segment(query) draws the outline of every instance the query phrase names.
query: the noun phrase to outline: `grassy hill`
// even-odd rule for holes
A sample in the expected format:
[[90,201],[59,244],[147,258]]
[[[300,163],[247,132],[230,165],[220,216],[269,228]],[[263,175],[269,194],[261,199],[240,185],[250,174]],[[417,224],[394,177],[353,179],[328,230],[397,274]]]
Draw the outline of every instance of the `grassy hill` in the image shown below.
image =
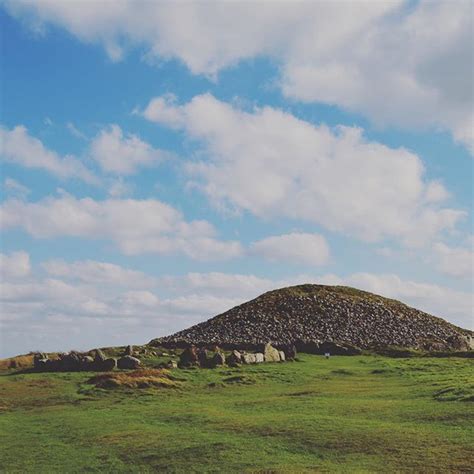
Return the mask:
[[[423,358],[391,359],[379,356],[333,357],[327,360],[320,356],[303,354],[297,362],[265,364],[235,368],[175,370],[162,375],[169,381],[146,389],[120,381],[101,389],[95,373],[23,373],[7,370],[0,373],[0,472],[6,472],[285,472],[324,471],[340,472],[395,471],[468,472],[472,467],[474,379],[472,359],[452,358]],[[159,360],[147,359],[147,364],[152,367]]]

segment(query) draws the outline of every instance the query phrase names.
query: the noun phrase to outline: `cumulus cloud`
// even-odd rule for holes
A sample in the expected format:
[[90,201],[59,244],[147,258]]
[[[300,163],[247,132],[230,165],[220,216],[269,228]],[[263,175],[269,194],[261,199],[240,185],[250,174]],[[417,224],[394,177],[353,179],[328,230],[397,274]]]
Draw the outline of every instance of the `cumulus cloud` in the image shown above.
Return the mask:
[[126,182],[121,178],[112,181],[108,188],[108,193],[110,197],[115,198],[123,197],[132,194],[134,187],[132,184]]
[[4,193],[10,197],[15,197],[19,199],[24,199],[31,193],[30,189],[17,181],[11,178],[5,178],[3,185]]
[[45,147],[41,141],[30,135],[24,126],[19,125],[10,130],[0,127],[0,156],[6,161],[28,168],[42,169],[62,179],[76,178],[95,185],[99,181],[78,159],[71,155],[61,156]]
[[423,163],[418,156],[403,148],[390,148],[380,143],[366,141],[360,128],[340,126],[332,129],[324,125],[315,126],[281,110],[265,107],[248,112],[240,110],[209,95],[195,96],[188,104],[180,105],[168,96],[152,99],[143,114],[147,119],[185,131],[205,152],[206,160],[188,163],[187,170],[204,193],[218,206],[228,206],[251,212],[259,217],[282,216],[318,223],[330,230],[352,235],[366,241],[378,241],[388,237],[396,238],[410,246],[422,245],[443,231],[452,229],[465,212],[442,206],[448,194],[441,182],[426,180]]
[[[154,337],[171,333],[202,320],[242,301],[204,291],[197,293],[183,291],[180,295],[163,294],[163,287],[157,279],[141,272],[105,262],[79,261],[68,263],[61,261],[45,261],[41,266],[46,273],[36,270],[32,272],[18,272],[18,256],[14,254],[1,257],[2,268],[2,287],[0,293],[0,357],[36,350],[52,351],[90,348],[116,344],[143,343]],[[6,267],[17,269],[14,273],[3,271]]]
[[472,278],[474,274],[474,255],[473,246],[467,247],[451,247],[442,242],[438,242],[433,245],[434,259],[438,262],[437,265],[440,271],[447,275],[456,277],[467,278]]
[[393,124],[403,127],[433,127],[450,131],[455,139],[472,149],[473,143],[472,81],[473,71],[471,48],[473,37],[471,1],[467,0],[412,3],[408,1],[374,2],[294,2],[262,3],[235,2],[222,4],[203,2],[140,2],[124,0],[114,3],[114,7],[97,2],[80,3],[57,0],[38,2],[27,0],[10,0],[5,3],[8,10],[19,18],[27,18],[36,30],[49,23],[61,26],[83,41],[101,44],[113,60],[120,60],[128,48],[137,46],[145,49],[147,59],[180,59],[192,73],[215,77],[220,70],[233,66],[241,60],[264,56],[272,58],[280,65],[279,83],[284,94],[298,100],[333,104],[364,114],[378,124]]
[[71,134],[76,138],[83,140],[88,140],[87,136],[76,127],[73,122],[68,122],[66,125],[66,127]]
[[151,145],[143,141],[137,136],[133,134],[124,135],[121,128],[114,124],[103,130],[95,137],[90,146],[91,157],[98,162],[102,169],[107,172],[119,175],[129,175],[135,173],[138,168],[156,166],[166,157],[166,153],[158,149],[153,148]]
[[253,243],[250,248],[251,254],[261,256],[270,261],[297,263],[307,265],[319,266],[328,263],[330,254],[329,247],[324,237],[318,234],[300,233],[293,233],[284,235],[268,237]]
[[31,268],[29,254],[23,251],[16,251],[18,252],[13,252],[9,255],[0,253],[0,274],[1,280],[8,278],[20,278],[29,275]]
[[110,199],[99,201],[89,198],[78,199],[67,194],[57,198],[49,197],[36,202],[25,202],[17,200],[6,200],[0,209],[0,221],[3,229],[21,228],[34,237],[39,238],[50,238],[62,236],[81,237],[88,239],[109,239],[115,242],[122,252],[129,255],[148,253],[155,253],[168,255],[181,254],[200,260],[207,260],[231,258],[240,255],[242,250],[240,244],[234,241],[221,241],[215,238],[215,228],[206,221],[186,221],[181,213],[172,207],[157,200]]
[[278,281],[253,275],[214,272],[155,277],[139,271],[106,262],[86,261],[67,262],[61,261],[48,261],[33,269],[23,264],[29,255],[24,252],[2,256],[2,269],[7,258],[8,266],[17,270],[3,274],[0,296],[0,322],[2,326],[1,356],[5,356],[38,349],[51,351],[88,348],[113,344],[142,343],[156,337],[174,332],[207,319],[266,291],[294,284],[315,283],[349,285],[401,300],[411,305],[447,319],[464,327],[472,326],[472,294],[431,284],[404,280],[395,275],[362,273],[342,277],[335,275],[296,275]]
[[69,280],[95,285],[112,286],[131,288],[139,287],[140,289],[152,287],[157,280],[142,272],[129,269],[123,267],[115,264],[90,260],[67,262],[63,260],[57,259],[43,262],[42,266],[47,273],[56,278],[65,278]]
[[267,291],[288,286],[308,283],[313,284],[342,285],[355,287],[387,297],[397,299],[416,308],[446,319],[451,322],[466,328],[474,328],[474,293],[465,292],[434,284],[403,279],[396,274],[374,273],[355,273],[344,276],[329,274],[299,274],[281,279],[262,278],[252,275],[212,272],[210,273],[190,273],[186,275],[160,278],[160,286],[168,291],[183,295],[207,293],[221,296],[242,302],[255,297]]

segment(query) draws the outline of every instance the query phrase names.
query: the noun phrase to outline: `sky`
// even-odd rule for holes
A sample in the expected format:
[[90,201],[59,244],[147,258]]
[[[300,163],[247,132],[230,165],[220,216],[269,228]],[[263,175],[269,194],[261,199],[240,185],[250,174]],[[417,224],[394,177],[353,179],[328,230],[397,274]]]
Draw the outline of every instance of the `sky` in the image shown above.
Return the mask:
[[198,323],[271,289],[302,283],[350,285],[396,299],[467,328],[473,328],[473,123],[473,5],[470,1],[302,2],[200,2],[0,0],[1,56],[0,155],[1,159],[0,358],[30,351],[81,350],[100,346],[140,344]]

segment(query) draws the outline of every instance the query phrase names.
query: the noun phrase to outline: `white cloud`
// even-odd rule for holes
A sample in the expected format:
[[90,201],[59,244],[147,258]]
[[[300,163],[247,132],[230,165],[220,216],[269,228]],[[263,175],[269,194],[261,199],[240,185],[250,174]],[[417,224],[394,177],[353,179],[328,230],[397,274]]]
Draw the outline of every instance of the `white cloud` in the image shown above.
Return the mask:
[[92,158],[97,161],[104,171],[121,175],[129,175],[135,173],[139,167],[146,167],[155,166],[159,163],[166,157],[166,153],[153,147],[147,143],[141,140],[137,135],[130,134],[125,137],[119,125],[112,125],[102,131],[95,137],[90,146],[90,150]]
[[[277,281],[252,275],[221,273],[190,273],[186,275],[153,277],[144,273],[114,264],[87,260],[69,263],[58,261],[43,262],[42,266],[49,274],[44,276],[23,266],[23,271],[4,274],[0,296],[0,319],[2,331],[1,357],[38,349],[51,351],[89,348],[106,345],[141,344],[155,337],[172,333],[207,319],[266,291],[290,285],[305,283],[342,284],[354,286],[386,296],[395,298],[449,320],[464,327],[472,326],[473,295],[431,284],[403,280],[395,275],[361,273],[342,277],[331,275],[300,275]],[[24,257],[10,255],[11,268],[18,269],[17,261],[26,261]]]
[[195,272],[190,272],[185,275],[179,276],[163,276],[159,278],[159,286],[171,292],[175,295],[205,294],[218,295],[227,299],[252,298],[259,294],[274,288],[275,282],[270,279],[258,277],[254,275],[242,274],[233,274],[218,272],[199,273]]
[[47,273],[53,277],[86,283],[93,285],[116,286],[132,288],[138,287],[143,289],[155,285],[155,279],[141,272],[125,268],[115,264],[90,260],[70,262],[62,260],[50,260],[41,264]]
[[330,254],[329,247],[324,237],[318,234],[298,233],[292,233],[284,235],[268,237],[253,243],[250,248],[251,254],[258,255],[270,261],[297,263],[305,265],[310,265],[319,266],[328,263]]
[[245,210],[264,218],[282,216],[318,223],[331,230],[353,235],[365,241],[378,241],[388,237],[397,238],[406,245],[419,246],[444,231],[452,229],[465,212],[441,206],[449,195],[439,181],[428,181],[424,176],[424,166],[417,155],[403,148],[393,149],[379,143],[366,141],[360,128],[341,126],[331,129],[323,125],[315,126],[280,110],[268,107],[245,112],[206,94],[197,96],[185,105],[178,105],[168,97],[153,99],[143,113],[147,119],[182,129],[202,147],[208,160],[189,163],[186,169],[216,206],[229,205],[239,210]]
[[29,275],[31,268],[30,261],[28,253],[22,251],[13,252],[9,255],[0,253],[0,276],[2,281],[6,278],[20,278]]
[[66,126],[69,131],[73,136],[82,140],[88,140],[87,136],[76,127],[73,122],[68,122],[66,125]]
[[474,256],[473,245],[469,248],[457,247],[451,247],[443,243],[439,242],[433,245],[434,257],[438,262],[438,268],[444,273],[450,276],[458,277],[471,278],[474,276]]
[[61,179],[76,178],[95,185],[99,181],[79,160],[71,155],[61,156],[55,152],[47,149],[40,140],[29,135],[27,129],[20,125],[10,130],[0,127],[1,156],[5,160],[27,168],[31,168],[42,169],[56,176]]
[[15,197],[19,199],[24,199],[32,192],[29,188],[25,186],[13,179],[6,177],[3,183],[3,187],[5,191],[5,194],[11,197]]
[[1,222],[3,229],[14,228],[21,228],[34,237],[39,238],[50,238],[62,236],[81,237],[88,239],[112,239],[124,254],[133,255],[147,253],[155,253],[168,255],[181,254],[199,260],[217,260],[239,256],[242,251],[240,244],[234,241],[221,241],[215,238],[215,228],[206,221],[186,221],[180,212],[172,207],[157,200],[110,199],[101,201],[96,201],[90,198],[78,199],[66,194],[57,198],[49,197],[37,202],[24,202],[17,200],[6,200],[0,209]]
[[121,60],[127,47],[145,47],[147,58],[178,58],[194,73],[215,77],[218,72],[246,59],[265,56],[277,61],[281,72],[280,85],[285,95],[299,100],[329,103],[364,114],[377,123],[410,128],[414,126],[441,128],[450,131],[454,138],[472,149],[473,143],[472,81],[473,75],[471,49],[472,39],[472,6],[470,0],[421,1],[414,4],[408,1],[373,2],[264,2],[258,3],[236,2],[221,4],[213,2],[139,2],[122,0],[111,5],[98,2],[82,2],[11,0],[6,2],[7,9],[16,16],[29,19],[36,29],[41,25],[50,23],[61,26],[83,41],[102,44],[112,60]]
[[134,188],[132,184],[126,182],[120,178],[112,181],[108,188],[108,195],[113,198],[117,198],[126,196],[131,195]]

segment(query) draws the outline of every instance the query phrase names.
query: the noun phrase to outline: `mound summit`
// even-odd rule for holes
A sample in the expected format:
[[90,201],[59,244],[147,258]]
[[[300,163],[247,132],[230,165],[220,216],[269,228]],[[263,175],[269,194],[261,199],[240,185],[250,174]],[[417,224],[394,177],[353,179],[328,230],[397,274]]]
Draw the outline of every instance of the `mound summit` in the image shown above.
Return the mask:
[[398,301],[349,287],[306,284],[269,291],[252,300],[231,309],[211,319],[169,336],[151,340],[150,345],[183,347],[193,344],[199,346],[218,345],[224,347],[251,348],[269,342],[277,346],[295,344],[300,350],[322,347],[328,343],[337,344],[345,348],[371,349],[389,347],[394,347],[435,351],[450,351],[469,350],[474,348],[472,332],[458,327],[444,320],[408,306]]

